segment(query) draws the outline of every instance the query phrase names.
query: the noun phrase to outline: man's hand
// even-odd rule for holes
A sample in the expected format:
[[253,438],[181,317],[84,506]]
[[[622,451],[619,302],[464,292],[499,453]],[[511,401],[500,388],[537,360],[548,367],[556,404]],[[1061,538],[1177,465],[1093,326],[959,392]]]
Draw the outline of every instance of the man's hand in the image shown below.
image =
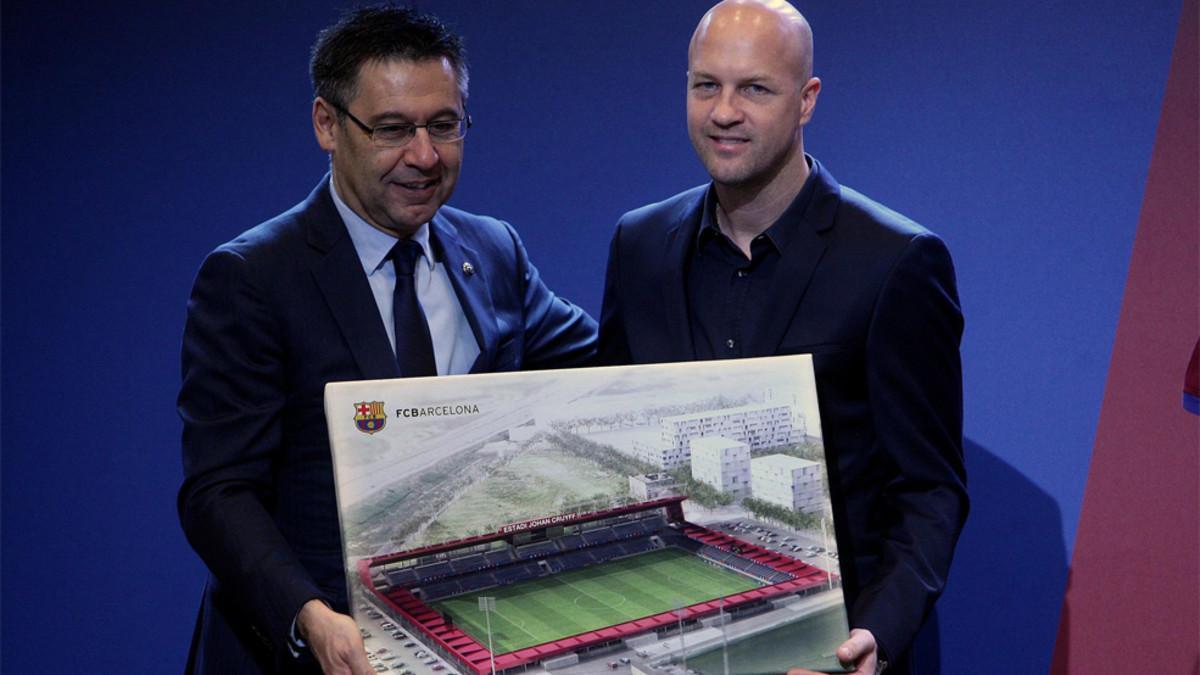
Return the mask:
[[[842,664],[848,667],[854,666],[853,675],[875,675],[877,666],[877,645],[873,635],[868,629],[851,629],[850,638],[837,648],[837,657]],[[821,674],[804,669],[790,669],[787,675],[819,675]]]
[[326,675],[373,675],[374,671],[369,665],[358,626],[351,617],[336,612],[319,600],[313,599],[304,604],[297,617],[297,628]]

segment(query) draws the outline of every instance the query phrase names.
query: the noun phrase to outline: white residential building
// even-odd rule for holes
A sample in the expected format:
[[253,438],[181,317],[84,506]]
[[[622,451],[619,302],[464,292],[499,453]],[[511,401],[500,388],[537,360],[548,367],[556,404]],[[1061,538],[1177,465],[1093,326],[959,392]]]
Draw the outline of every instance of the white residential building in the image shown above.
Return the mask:
[[690,457],[689,442],[694,438],[708,436],[721,436],[745,443],[752,450],[774,447],[800,442],[804,436],[804,430],[796,425],[791,406],[767,403],[664,417],[660,421],[661,446],[655,454],[669,464],[661,464],[665,469],[688,464]]
[[691,457],[690,442],[694,438],[708,436],[720,436],[746,443],[752,451],[802,442],[805,437],[804,418],[795,416],[791,405],[766,403],[671,416],[660,418],[658,435],[634,439],[629,447],[617,447],[622,451],[661,469],[667,470],[689,465]]
[[706,436],[691,439],[690,444],[691,466],[692,477],[696,480],[706,483],[719,490],[739,496],[749,495],[751,474],[750,476],[751,459],[749,446],[745,443],[722,436]]
[[[660,469],[667,470],[686,465],[689,459],[688,451],[672,446],[664,445],[657,436],[643,439],[635,439],[632,443],[632,455],[638,459],[648,463]],[[628,452],[623,448],[618,447],[619,450]]]
[[764,456],[750,460],[751,491],[754,498],[782,506],[786,508],[809,513],[818,513],[824,509],[826,502],[821,483],[821,463],[781,454]]

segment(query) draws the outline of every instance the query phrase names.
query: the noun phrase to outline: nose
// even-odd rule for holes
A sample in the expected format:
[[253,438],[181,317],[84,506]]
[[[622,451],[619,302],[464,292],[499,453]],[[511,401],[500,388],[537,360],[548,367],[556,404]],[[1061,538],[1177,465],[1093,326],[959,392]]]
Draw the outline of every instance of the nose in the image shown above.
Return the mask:
[[721,127],[727,127],[735,125],[743,120],[743,114],[740,108],[736,103],[733,92],[722,92],[715,100],[710,115],[712,122]]
[[404,148],[404,162],[412,167],[427,171],[435,167],[440,159],[437,149],[425,128],[418,128],[414,136]]

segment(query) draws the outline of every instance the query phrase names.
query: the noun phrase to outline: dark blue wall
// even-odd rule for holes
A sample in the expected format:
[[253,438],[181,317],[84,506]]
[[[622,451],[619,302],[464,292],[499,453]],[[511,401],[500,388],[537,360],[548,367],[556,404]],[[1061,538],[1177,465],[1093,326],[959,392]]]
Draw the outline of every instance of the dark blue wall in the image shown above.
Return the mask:
[[[177,672],[182,665],[204,573],[176,525],[173,500],[178,481],[178,345],[191,278],[205,251],[305,196],[325,170],[326,160],[311,138],[306,58],[314,34],[335,15],[323,2],[251,3],[7,3],[3,8],[3,333],[3,671]],[[989,2],[819,3],[803,7],[816,31],[816,71],[825,83],[807,145],[836,177],[941,232],[955,254],[968,325],[965,343],[968,455],[976,504],[936,626],[924,639],[945,673],[1035,673],[1048,665],[1125,274],[1179,10],[1178,2]],[[422,1],[465,34],[473,63],[471,108],[476,120],[455,205],[512,220],[553,288],[597,312],[609,229],[621,212],[703,181],[682,125],[686,41],[708,1],[480,2]]]

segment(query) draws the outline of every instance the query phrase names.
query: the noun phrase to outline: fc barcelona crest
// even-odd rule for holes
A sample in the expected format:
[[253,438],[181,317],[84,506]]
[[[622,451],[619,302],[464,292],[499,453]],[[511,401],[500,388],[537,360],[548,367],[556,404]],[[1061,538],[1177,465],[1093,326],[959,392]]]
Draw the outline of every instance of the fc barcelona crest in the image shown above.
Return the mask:
[[386,415],[384,409],[384,403],[380,401],[354,403],[356,427],[362,432],[369,434],[373,434],[383,429],[386,424]]

